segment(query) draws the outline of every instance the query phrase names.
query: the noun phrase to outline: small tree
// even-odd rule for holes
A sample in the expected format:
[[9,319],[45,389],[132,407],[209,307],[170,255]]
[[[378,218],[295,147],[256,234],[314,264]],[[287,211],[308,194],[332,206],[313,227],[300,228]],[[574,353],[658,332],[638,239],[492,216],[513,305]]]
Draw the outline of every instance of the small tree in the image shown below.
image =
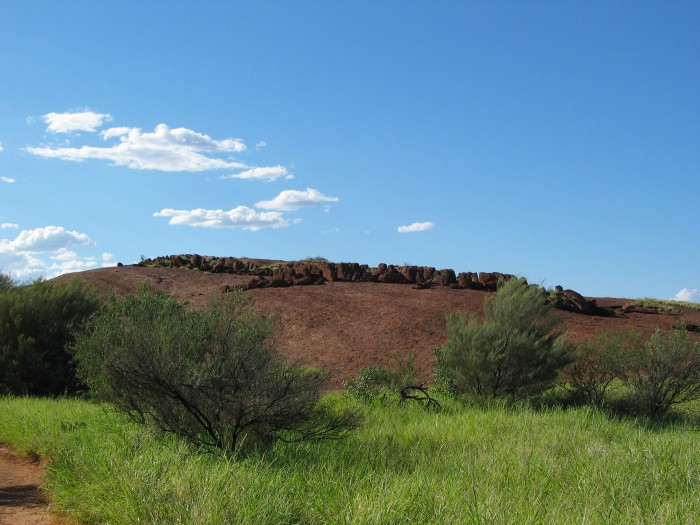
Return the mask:
[[85,288],[79,280],[58,284],[47,281],[39,280],[27,285],[19,286],[4,275],[0,282],[0,394],[51,396],[76,392],[82,388],[76,379],[74,365],[66,347],[73,342],[74,332],[78,330],[88,318],[100,309],[103,302],[95,292]]
[[232,451],[245,447],[267,447],[277,439],[288,440],[338,438],[356,425],[354,413],[335,413],[318,401],[327,376],[324,372],[286,363],[266,342],[271,332],[270,318],[255,313],[248,298],[233,292],[224,299],[213,297],[208,311],[189,310],[174,298],[162,292],[152,294],[142,285],[138,294],[122,300],[113,297],[109,309],[90,323],[89,331],[75,341],[74,352],[79,364],[78,372],[97,396],[142,422],[150,422],[162,430],[180,435],[196,444]]
[[449,385],[451,390],[458,394],[471,394],[481,397],[500,397],[517,398],[539,393],[552,386],[561,370],[570,360],[570,353],[564,334],[560,331],[561,319],[551,315],[551,306],[546,303],[546,291],[539,286],[529,285],[523,280],[513,278],[501,283],[496,295],[485,300],[483,322],[465,313],[456,313],[447,316],[448,341],[444,347],[436,353],[438,359],[437,368],[441,374],[440,381]]
[[700,341],[693,340],[687,330],[674,330],[665,334],[658,329],[645,343],[639,343],[630,355],[629,373],[625,379],[631,390],[633,406],[649,417],[658,418],[667,414],[673,405],[700,399]]

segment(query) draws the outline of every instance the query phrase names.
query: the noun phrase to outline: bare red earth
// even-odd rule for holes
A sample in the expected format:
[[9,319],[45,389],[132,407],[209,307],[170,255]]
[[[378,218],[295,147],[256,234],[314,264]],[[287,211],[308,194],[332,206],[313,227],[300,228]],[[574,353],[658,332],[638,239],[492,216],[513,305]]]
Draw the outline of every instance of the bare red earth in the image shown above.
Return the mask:
[[8,449],[0,446],[0,525],[48,525],[52,522],[47,510],[47,503],[42,494],[39,487],[42,482],[44,470],[41,464],[20,458]]
[[[429,378],[433,364],[433,350],[446,340],[445,313],[463,310],[481,316],[483,303],[489,292],[437,286],[430,289],[416,289],[410,285],[361,282],[329,282],[324,285],[256,289],[249,291],[258,309],[276,314],[275,345],[289,359],[332,370],[332,387],[341,387],[344,380],[356,377],[360,368],[374,364],[391,365],[393,352],[405,353],[409,349],[416,351],[416,361],[424,378]],[[178,269],[125,266],[87,271],[60,277],[59,280],[77,278],[105,293],[114,291],[121,296],[135,292],[142,281],[151,282],[153,290],[163,290],[200,307],[206,305],[212,292],[217,293],[225,285],[233,286],[249,282],[252,277]],[[554,311],[564,319],[572,341],[577,342],[593,337],[598,330],[617,331],[631,328],[648,335],[658,327],[664,330],[672,330],[679,320],[700,326],[700,311],[680,307],[677,314],[622,313],[618,308],[616,317],[596,317],[561,311]],[[599,305],[605,307],[628,304],[628,299],[596,298]]]

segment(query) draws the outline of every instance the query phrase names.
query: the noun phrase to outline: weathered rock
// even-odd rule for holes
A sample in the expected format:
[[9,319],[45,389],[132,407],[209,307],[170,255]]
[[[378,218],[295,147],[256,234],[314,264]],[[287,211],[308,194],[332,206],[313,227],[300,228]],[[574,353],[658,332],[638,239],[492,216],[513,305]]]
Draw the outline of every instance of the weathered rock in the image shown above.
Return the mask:
[[313,276],[309,275],[304,277],[298,278],[294,280],[294,285],[311,285],[316,283],[317,279],[318,278]]
[[433,278],[433,282],[442,286],[450,286],[457,283],[457,282],[454,270],[450,269],[442,269],[437,272]]
[[406,284],[407,282],[404,276],[396,271],[392,272],[388,272],[378,275],[379,282],[390,284]]
[[413,284],[417,282],[418,267],[414,266],[401,266],[397,268],[399,272],[405,278],[406,282]]
[[433,277],[435,273],[435,267],[423,267],[418,269],[416,277],[416,283],[428,282],[432,281]]

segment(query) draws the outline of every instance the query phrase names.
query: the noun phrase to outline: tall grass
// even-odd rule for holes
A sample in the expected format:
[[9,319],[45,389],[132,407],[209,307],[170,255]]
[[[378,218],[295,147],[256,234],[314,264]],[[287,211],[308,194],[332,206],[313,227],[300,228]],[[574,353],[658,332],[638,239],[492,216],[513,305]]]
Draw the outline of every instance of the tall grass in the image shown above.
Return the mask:
[[375,405],[367,409],[365,425],[348,439],[330,442],[291,444],[279,443],[263,455],[235,458],[200,453],[175,438],[162,438],[96,405],[79,401],[0,398],[0,439],[24,453],[50,456],[47,486],[54,508],[85,523],[287,524],[500,523],[694,523],[700,515],[700,452],[697,434],[675,427],[652,429],[631,420],[613,420],[592,409],[537,411],[525,408],[463,408],[450,405],[441,413],[428,413],[418,408]]

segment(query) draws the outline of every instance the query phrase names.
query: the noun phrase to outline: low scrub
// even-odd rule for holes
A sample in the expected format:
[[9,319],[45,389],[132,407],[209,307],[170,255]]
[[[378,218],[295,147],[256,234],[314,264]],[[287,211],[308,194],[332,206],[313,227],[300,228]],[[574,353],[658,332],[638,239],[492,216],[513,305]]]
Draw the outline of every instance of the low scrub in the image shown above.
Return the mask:
[[76,379],[74,365],[66,347],[73,342],[74,335],[90,317],[102,308],[103,302],[96,293],[84,287],[79,280],[59,284],[38,280],[30,284],[20,286],[3,274],[0,278],[0,394],[31,395],[51,396],[76,393],[82,389],[81,383]]
[[478,398],[524,398],[545,391],[555,383],[562,368],[570,362],[570,349],[566,341],[566,334],[561,330],[562,320],[551,313],[552,307],[546,301],[546,291],[539,286],[529,285],[523,280],[513,278],[500,283],[496,294],[485,299],[483,321],[464,313],[450,314],[447,318],[448,342],[437,352],[436,379],[447,390],[459,395],[474,396]]
[[248,297],[235,292],[227,294],[225,299],[214,296],[207,311],[188,310],[185,304],[162,292],[153,294],[143,285],[138,294],[124,299],[112,298],[109,308],[101,315],[92,320],[86,333],[78,337],[73,348],[78,364],[78,372],[96,397],[112,404],[138,421],[153,424],[162,431],[179,435],[198,445],[234,453],[240,449],[267,448],[276,440],[332,439],[342,436],[357,425],[355,415],[349,412],[337,413],[319,401],[327,378],[325,372],[296,365],[288,365],[268,343],[271,327],[270,319],[255,312]]
[[667,416],[674,406],[700,399],[700,342],[685,330],[673,330],[665,333],[658,329],[645,341],[638,332],[631,331],[615,334],[599,333],[595,339],[581,344],[575,349],[573,362],[567,367],[562,386],[571,393],[574,399],[591,405],[602,406],[610,403],[607,393],[613,382],[623,387],[610,407],[655,419]]

